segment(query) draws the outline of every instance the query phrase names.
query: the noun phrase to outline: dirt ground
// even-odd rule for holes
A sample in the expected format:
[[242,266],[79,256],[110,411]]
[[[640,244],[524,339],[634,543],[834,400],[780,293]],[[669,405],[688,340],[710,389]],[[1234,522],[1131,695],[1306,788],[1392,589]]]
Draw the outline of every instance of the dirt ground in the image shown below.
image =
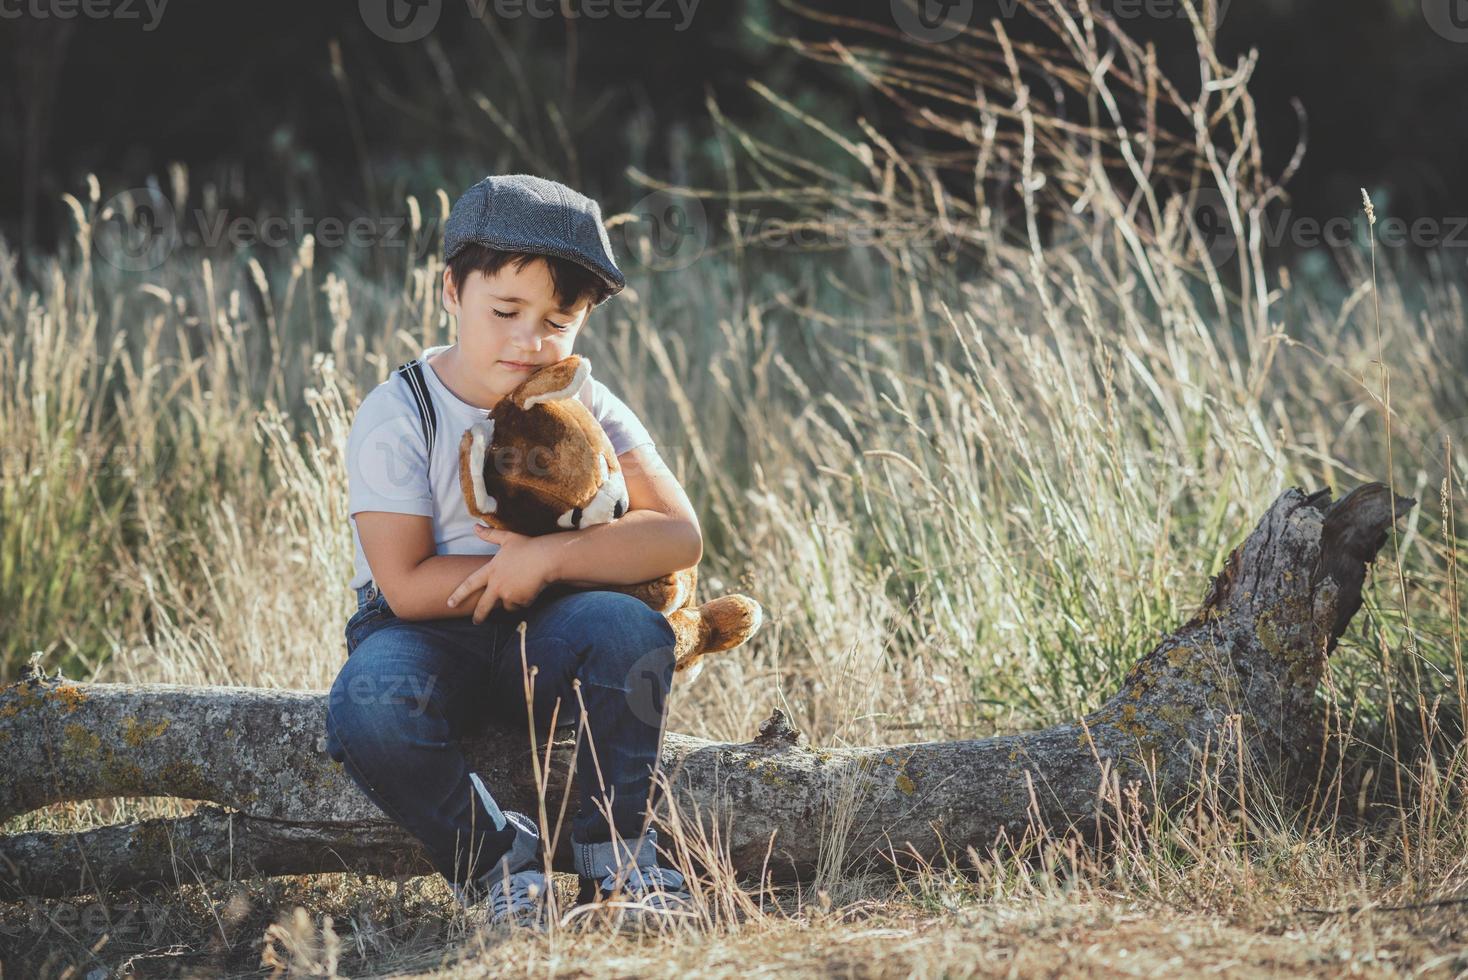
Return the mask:
[[1245,918],[1187,913],[1100,896],[944,906],[946,900],[860,899],[822,911],[819,902],[716,930],[633,936],[590,924],[548,937],[483,928],[455,910],[433,878],[395,883],[322,876],[201,889],[129,900],[20,903],[0,906],[3,978],[300,976],[473,978],[512,975],[595,977],[699,976],[702,980],[767,976],[907,977],[1153,976],[1468,976],[1468,905],[1450,904],[1415,909],[1315,912],[1288,910]]
[[[561,952],[516,940],[489,947],[478,959],[457,968],[466,977],[498,975],[515,962],[531,973],[579,976],[667,976],[695,974],[707,978],[805,975],[855,977],[1189,976],[1461,976],[1468,968],[1461,910],[1442,911],[1425,920],[1405,913],[1357,916],[1244,927],[1209,918],[1174,916],[1155,910],[1087,905],[986,911],[967,915],[929,916],[877,914],[856,922],[797,923],[736,937],[711,937],[678,945],[676,955],[660,955],[657,949],[600,948],[579,944]],[[462,975],[427,971],[422,976]]]

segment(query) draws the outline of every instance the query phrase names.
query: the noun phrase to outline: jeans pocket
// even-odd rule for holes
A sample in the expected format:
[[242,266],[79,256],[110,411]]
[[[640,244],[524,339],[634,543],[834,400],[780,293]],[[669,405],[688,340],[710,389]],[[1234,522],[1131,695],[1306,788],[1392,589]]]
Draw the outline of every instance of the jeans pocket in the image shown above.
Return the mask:
[[391,612],[383,596],[379,595],[361,606],[347,621],[345,628],[348,657],[374,624],[390,616]]

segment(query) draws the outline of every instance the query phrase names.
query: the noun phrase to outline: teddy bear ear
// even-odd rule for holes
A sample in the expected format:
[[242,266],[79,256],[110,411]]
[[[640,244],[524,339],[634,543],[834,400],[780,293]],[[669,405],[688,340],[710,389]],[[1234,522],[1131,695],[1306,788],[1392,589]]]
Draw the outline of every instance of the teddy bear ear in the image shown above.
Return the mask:
[[578,355],[570,355],[564,359],[539,370],[511,393],[511,398],[522,408],[527,410],[539,403],[575,397],[589,378],[591,371],[590,360]]
[[490,416],[473,425],[470,430],[470,458],[469,469],[474,497],[475,508],[482,514],[494,513],[497,509],[497,500],[487,492],[484,475],[484,463],[487,449],[492,444],[495,427],[495,419]]

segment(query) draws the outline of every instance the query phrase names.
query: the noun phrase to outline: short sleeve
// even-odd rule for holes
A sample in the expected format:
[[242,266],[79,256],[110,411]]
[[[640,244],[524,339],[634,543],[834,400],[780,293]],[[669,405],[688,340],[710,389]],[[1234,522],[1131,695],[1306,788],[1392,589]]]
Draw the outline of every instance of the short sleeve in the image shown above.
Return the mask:
[[593,376],[587,386],[591,411],[607,435],[612,445],[614,454],[619,456],[632,449],[642,447],[656,449],[653,438],[638,416],[619,398]]
[[426,440],[415,408],[405,399],[396,398],[389,386],[396,382],[391,378],[367,394],[357,411],[348,438],[347,448],[349,516],[361,511],[384,511],[434,517],[434,500],[428,476]]

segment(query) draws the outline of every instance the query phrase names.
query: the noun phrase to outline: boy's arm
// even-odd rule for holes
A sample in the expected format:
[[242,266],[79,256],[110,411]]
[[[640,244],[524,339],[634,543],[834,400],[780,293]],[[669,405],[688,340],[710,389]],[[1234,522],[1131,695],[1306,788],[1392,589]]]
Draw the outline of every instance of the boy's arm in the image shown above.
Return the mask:
[[360,540],[375,582],[395,615],[405,620],[415,620],[469,616],[483,593],[482,586],[467,597],[469,601],[452,608],[447,605],[447,598],[473,572],[490,560],[490,555],[435,555],[431,519],[416,515],[376,511],[362,511],[354,515]]
[[[607,584],[635,584],[697,564],[702,555],[702,537],[695,512],[679,482],[654,450],[636,448],[619,456],[628,492],[629,512],[617,521],[580,530],[561,532],[539,538],[552,550],[552,578],[581,589]],[[406,621],[472,615],[484,591],[483,585],[462,596],[453,608],[446,601],[471,575],[493,559],[483,555],[435,555],[431,519],[417,515],[365,510],[352,515],[375,582],[395,614]]]
[[547,536],[552,550],[552,565],[556,580],[576,587],[591,588],[606,584],[634,584],[659,577],[670,572],[696,565],[702,558],[702,536],[696,514],[680,483],[654,449],[637,447],[618,456],[628,491],[629,512],[612,523]]
[[466,595],[466,601],[454,607],[447,606],[447,598],[469,575],[492,559],[490,555],[434,555],[417,566],[407,581],[407,587],[398,591],[409,612],[405,614],[389,595],[388,602],[395,614],[404,619],[436,619],[471,616],[485,590],[481,587]]

